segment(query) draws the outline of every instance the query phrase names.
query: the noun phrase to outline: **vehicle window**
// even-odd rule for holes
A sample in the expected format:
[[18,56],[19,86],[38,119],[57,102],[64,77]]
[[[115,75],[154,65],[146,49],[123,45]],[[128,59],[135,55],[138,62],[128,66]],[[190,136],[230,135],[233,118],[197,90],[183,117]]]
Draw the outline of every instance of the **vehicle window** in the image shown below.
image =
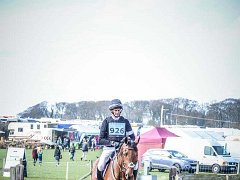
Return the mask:
[[162,151],[160,154],[160,156],[167,157],[171,154],[170,153],[166,151]]
[[220,155],[227,155],[227,153],[225,149],[224,150],[224,146],[213,146],[213,147],[219,156]]
[[160,155],[161,153],[161,151],[150,151],[150,153],[148,154],[155,155]]
[[18,128],[18,132],[23,132],[23,128]]
[[170,154],[175,157],[180,158],[182,158],[187,157],[185,155],[177,151],[170,151]]
[[206,146],[204,148],[204,155],[209,155],[213,156],[214,155],[214,151],[213,151],[212,147]]

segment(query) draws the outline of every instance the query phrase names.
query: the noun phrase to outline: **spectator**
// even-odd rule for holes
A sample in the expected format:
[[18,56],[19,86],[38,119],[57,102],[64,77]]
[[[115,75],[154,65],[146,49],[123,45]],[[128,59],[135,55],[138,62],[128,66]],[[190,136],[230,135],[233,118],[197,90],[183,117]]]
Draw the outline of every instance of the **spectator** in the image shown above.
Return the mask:
[[69,149],[70,156],[70,160],[74,161],[75,147],[73,142],[71,146]]
[[33,164],[35,167],[38,157],[37,147],[35,146],[34,146],[32,152]]
[[68,141],[66,137],[64,135],[63,145],[63,149],[64,151],[67,147],[67,145]]
[[62,148],[62,140],[60,136],[59,136],[57,140],[57,145]]
[[57,145],[54,152],[54,156],[57,162],[56,166],[59,166],[60,162],[61,157],[62,159],[61,151],[58,145]]
[[95,151],[96,145],[96,140],[95,136],[94,136],[91,141],[92,141],[92,143],[91,150],[94,151]]
[[87,139],[84,138],[83,140],[82,149],[82,155],[81,160],[86,160],[88,151],[88,144]]
[[70,147],[70,141],[69,137],[66,137],[66,148],[69,149]]
[[42,156],[43,152],[42,147],[38,152],[38,153],[39,166],[43,165],[42,164]]

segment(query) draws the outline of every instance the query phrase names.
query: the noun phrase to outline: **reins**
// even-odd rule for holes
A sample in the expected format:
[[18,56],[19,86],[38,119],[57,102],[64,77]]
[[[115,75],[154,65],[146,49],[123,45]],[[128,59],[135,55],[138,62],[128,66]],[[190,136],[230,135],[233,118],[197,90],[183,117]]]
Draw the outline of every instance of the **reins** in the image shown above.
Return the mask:
[[[117,180],[116,175],[114,171],[114,164],[116,164],[119,169],[120,174],[121,173],[124,173],[125,174],[128,168],[134,168],[135,166],[136,165],[132,162],[129,163],[127,168],[126,166],[125,168],[125,165],[124,160],[121,164],[121,165],[119,164],[118,157],[119,153],[117,153],[114,157],[111,163],[112,164],[111,167],[111,173],[114,179],[115,180]],[[128,150],[133,150],[135,149],[131,147],[127,147]]]

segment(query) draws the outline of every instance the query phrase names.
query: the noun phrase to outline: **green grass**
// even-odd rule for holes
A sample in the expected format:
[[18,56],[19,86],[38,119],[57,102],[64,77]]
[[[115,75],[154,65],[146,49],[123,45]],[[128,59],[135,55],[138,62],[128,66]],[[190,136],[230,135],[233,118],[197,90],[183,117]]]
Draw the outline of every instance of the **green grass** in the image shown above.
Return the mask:
[[[88,155],[87,156],[88,161],[81,161],[80,159],[82,154],[82,150],[76,150],[74,161],[69,160],[70,157],[68,151],[62,151],[63,158],[62,158],[60,162],[60,166],[56,166],[56,162],[53,156],[54,150],[52,149],[44,150],[43,153],[43,162],[41,167],[37,162],[36,166],[33,165],[33,162],[31,154],[31,149],[26,149],[27,167],[27,175],[26,180],[37,180],[47,179],[49,180],[64,179],[68,178],[70,180],[78,180],[85,175],[90,172],[90,162],[89,160],[95,161],[97,156],[98,157],[99,157],[102,151],[100,150],[93,151],[89,151]],[[157,171],[153,171],[149,174],[153,175],[157,175],[159,177],[156,179],[167,180],[168,178],[168,172],[164,173],[162,173]],[[0,169],[2,169],[3,165],[3,158],[6,158],[7,153],[7,149],[0,149]],[[0,175],[0,179],[3,180],[9,180],[10,178],[3,177],[1,173]],[[138,171],[142,174],[143,174],[143,170]],[[89,178],[86,179],[90,179],[90,176]]]

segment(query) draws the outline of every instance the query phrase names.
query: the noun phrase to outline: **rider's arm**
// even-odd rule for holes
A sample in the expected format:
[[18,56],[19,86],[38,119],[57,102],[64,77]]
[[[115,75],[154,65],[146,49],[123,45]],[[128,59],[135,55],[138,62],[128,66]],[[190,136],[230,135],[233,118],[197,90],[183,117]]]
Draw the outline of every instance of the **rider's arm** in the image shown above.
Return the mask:
[[132,138],[130,139],[135,140],[135,136],[133,131],[131,125],[127,119],[126,120],[126,136]]
[[100,131],[99,142],[100,145],[109,145],[110,143],[110,141],[108,139],[108,130],[107,132],[108,128],[107,130],[108,127],[106,118],[102,123]]

